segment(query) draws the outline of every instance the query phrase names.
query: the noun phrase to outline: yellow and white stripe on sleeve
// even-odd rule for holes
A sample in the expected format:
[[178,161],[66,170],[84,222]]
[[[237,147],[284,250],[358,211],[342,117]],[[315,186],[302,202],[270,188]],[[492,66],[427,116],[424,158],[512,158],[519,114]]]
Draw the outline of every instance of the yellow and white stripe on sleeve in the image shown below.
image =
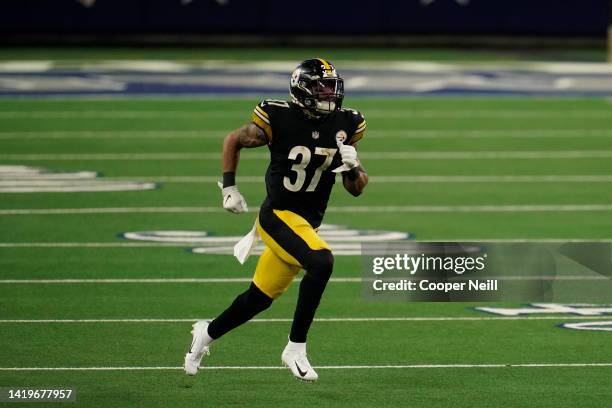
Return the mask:
[[264,111],[258,104],[254,110],[252,116],[252,120],[254,124],[263,130],[268,138],[268,143],[272,143],[272,130],[269,117],[269,114]]
[[351,145],[361,140],[365,133],[366,127],[367,127],[366,122],[364,119],[358,126],[354,134],[349,142]]

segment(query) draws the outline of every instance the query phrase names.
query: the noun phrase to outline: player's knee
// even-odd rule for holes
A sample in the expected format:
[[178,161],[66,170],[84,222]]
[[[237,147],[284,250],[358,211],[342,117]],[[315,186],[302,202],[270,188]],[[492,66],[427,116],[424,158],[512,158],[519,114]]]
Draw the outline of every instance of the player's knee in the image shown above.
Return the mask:
[[307,272],[312,278],[326,283],[329,279],[333,270],[334,258],[332,253],[327,250],[319,250],[317,251],[312,251],[308,258],[308,263],[304,265]]
[[269,308],[273,301],[273,299],[268,296],[263,292],[253,283],[251,283],[250,288],[241,295],[243,304],[250,309],[260,312]]

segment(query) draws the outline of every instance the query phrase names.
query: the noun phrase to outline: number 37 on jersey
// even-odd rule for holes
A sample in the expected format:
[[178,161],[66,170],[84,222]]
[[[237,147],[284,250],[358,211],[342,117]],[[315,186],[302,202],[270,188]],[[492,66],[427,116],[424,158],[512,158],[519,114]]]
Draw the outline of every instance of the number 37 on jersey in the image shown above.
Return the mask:
[[289,193],[307,194],[308,196],[321,194],[325,202],[335,181],[335,174],[331,170],[342,164],[338,151],[337,140],[353,145],[363,137],[366,129],[366,123],[362,114],[356,110],[345,108],[322,120],[313,120],[306,117],[300,108],[285,101],[265,100],[255,107],[252,117],[253,123],[262,129],[266,135],[271,156],[271,160],[266,176],[266,182],[269,194],[282,189]]

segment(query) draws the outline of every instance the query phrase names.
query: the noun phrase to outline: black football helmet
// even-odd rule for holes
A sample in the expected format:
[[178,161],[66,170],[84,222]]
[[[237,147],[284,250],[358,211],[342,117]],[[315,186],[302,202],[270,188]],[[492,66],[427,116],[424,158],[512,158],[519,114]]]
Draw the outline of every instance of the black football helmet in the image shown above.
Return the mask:
[[338,75],[334,66],[328,61],[322,58],[316,58],[307,60],[298,65],[292,74],[290,82],[290,93],[292,98],[292,102],[305,109],[315,116],[327,115],[341,109],[344,93],[344,88],[343,79]]

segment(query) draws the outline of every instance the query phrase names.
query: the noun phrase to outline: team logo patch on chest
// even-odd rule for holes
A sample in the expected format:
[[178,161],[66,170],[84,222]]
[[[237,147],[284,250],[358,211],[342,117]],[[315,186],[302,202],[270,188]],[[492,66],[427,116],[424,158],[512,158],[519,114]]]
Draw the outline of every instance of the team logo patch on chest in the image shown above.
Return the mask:
[[319,139],[320,135],[321,134],[317,131],[313,131],[312,134],[312,138],[316,140]]
[[336,141],[342,143],[347,139],[347,133],[343,130],[341,130],[336,133]]

